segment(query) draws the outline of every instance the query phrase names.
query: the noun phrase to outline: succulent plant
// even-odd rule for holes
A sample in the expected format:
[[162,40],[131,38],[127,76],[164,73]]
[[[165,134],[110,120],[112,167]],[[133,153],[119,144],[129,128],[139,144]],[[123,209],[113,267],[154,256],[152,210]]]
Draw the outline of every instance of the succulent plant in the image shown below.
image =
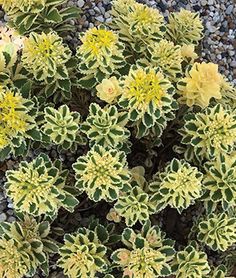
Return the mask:
[[116,106],[111,105],[106,107],[102,109],[99,105],[95,103],[91,103],[89,110],[89,114],[86,120],[81,127],[81,131],[86,134],[90,141],[91,145],[98,144],[104,147],[108,147],[112,148],[128,150],[131,143],[127,141],[130,135],[129,130],[125,126],[128,121],[128,112],[118,112]]
[[17,212],[28,213],[34,216],[39,216],[43,214],[51,218],[55,217],[59,208],[63,207],[71,212],[78,203],[76,198],[64,189],[67,175],[67,170],[62,170],[61,161],[57,160],[53,163],[52,162],[47,155],[41,154],[31,162],[22,161],[17,170],[11,170],[7,171],[7,181],[5,185],[8,196],[13,200],[14,207]]
[[213,107],[207,107],[204,111],[194,114],[190,113],[185,116],[185,121],[184,126],[179,132],[182,136],[181,142],[185,147],[184,153],[185,159],[190,161],[194,159],[198,161],[202,161],[203,159],[207,159],[211,160],[221,153],[231,154],[234,148],[236,141],[236,113],[229,108],[224,108],[222,105],[218,104]]
[[81,86],[87,88],[91,88],[104,80],[102,79],[109,78],[116,71],[121,68],[125,66],[125,59],[123,55],[124,46],[119,40],[118,36],[115,32],[106,29],[102,26],[98,28],[95,27],[88,30],[80,37],[82,45],[77,48],[77,56],[79,60],[79,64],[78,67],[83,76],[79,82]]
[[173,208],[177,209],[180,214],[181,212],[195,202],[195,200],[201,197],[203,189],[202,186],[202,180],[203,176],[201,172],[199,172],[197,168],[192,166],[184,160],[179,160],[174,158],[166,167],[164,171],[156,173],[154,177],[154,181],[150,183],[149,187],[153,195],[151,199],[156,205],[158,211],[164,208],[169,205]]
[[205,277],[208,278],[232,278],[234,277],[230,277],[227,275],[227,271],[228,272],[226,267],[225,266],[221,264],[221,265],[218,266],[212,269],[210,273]]
[[176,276],[176,278],[200,278],[206,277],[208,273],[209,274],[210,270],[210,266],[209,266],[206,253],[203,252],[198,250],[195,245],[189,244],[183,251],[179,251],[176,255],[175,259],[172,266],[172,270],[173,270]]
[[181,64],[183,60],[182,54],[181,51],[181,46],[177,45],[174,45],[174,43],[165,39],[161,39],[158,43],[151,44],[148,50],[150,54],[150,62],[153,67],[159,67],[163,72],[163,73],[171,78],[175,78],[178,73],[179,75],[182,71]]
[[25,276],[29,271],[30,265],[30,259],[26,251],[27,249],[27,245],[26,247],[23,243],[11,238],[11,239],[0,238],[0,273],[1,277],[8,277],[21,278]]
[[128,227],[132,226],[139,222],[143,223],[148,220],[151,214],[155,213],[155,206],[150,200],[150,198],[148,194],[143,191],[140,187],[136,186],[134,187],[133,187],[131,191],[126,193],[126,194],[120,196],[114,206],[115,211],[119,214],[118,215],[125,218],[125,222]]
[[80,156],[77,160],[77,162],[73,164],[73,168],[76,174],[76,179],[77,181],[75,186],[78,188],[81,193],[85,191],[88,194],[89,198],[96,202],[103,199],[107,201],[113,201],[117,199],[120,191],[127,191],[130,187],[129,183],[130,175],[127,167],[127,163],[125,153],[121,151],[108,149],[98,145],[94,145],[94,147],[84,156]]
[[70,82],[67,69],[66,64],[71,57],[71,52],[69,48],[63,44],[62,38],[59,37],[55,32],[51,31],[52,32],[38,34],[34,32],[31,32],[28,38],[24,42],[22,57],[22,61],[23,65],[30,74],[32,74],[36,81],[43,83],[45,85],[45,90],[46,94],[53,93],[58,89],[66,91],[70,91]]
[[205,220],[201,221],[198,225],[198,231],[197,236],[198,240],[202,242],[208,246],[213,250],[216,251],[216,250],[225,251],[231,246],[236,243],[236,218],[228,216],[226,213],[221,213],[219,214],[209,214]]
[[170,263],[175,253],[173,246],[174,242],[170,240],[164,238],[165,234],[161,232],[158,226],[151,227],[150,222],[151,221],[147,221],[143,227],[141,233],[136,234],[132,229],[128,228],[125,229],[122,234],[122,241],[126,247],[126,248],[117,249],[112,255],[113,260],[123,271],[123,277],[137,278],[152,277],[161,277],[170,275],[172,273]]
[[62,32],[67,31],[72,28],[66,24],[67,21],[78,17],[80,13],[79,9],[75,7],[68,7],[61,10],[61,5],[66,1],[62,0],[0,0],[0,4],[8,16],[9,24],[14,27],[18,29],[21,34],[27,34],[33,31],[39,32],[42,31],[47,31],[52,29],[58,32]]
[[215,160],[207,161],[204,166],[206,173],[203,183],[204,188],[206,191],[203,196],[203,200],[205,200],[205,204],[208,210],[208,212],[212,212],[216,209],[218,204],[220,204],[224,211],[235,205],[236,191],[235,182],[236,184],[236,154],[234,153],[229,155],[221,154],[214,159]]
[[136,2],[137,1],[129,1],[128,4],[126,0],[121,1],[119,0],[117,1],[113,1],[112,12],[113,17],[111,25],[113,29],[118,31],[120,39],[130,48],[136,52],[142,55],[143,51],[145,51],[149,45],[151,45],[155,42],[157,42],[163,37],[166,30],[164,23],[164,19],[158,10]]
[[124,76],[121,82],[122,92],[119,102],[120,106],[128,111],[130,120],[132,121],[137,128],[137,137],[139,138],[145,136],[151,128],[155,129],[157,137],[161,135],[163,130],[166,126],[167,122],[174,119],[174,112],[178,106],[173,96],[174,92],[174,88],[168,80],[164,78],[163,74],[154,68],[150,68],[132,67],[127,76]]
[[[35,273],[38,267],[42,269],[45,275],[48,275],[49,271],[48,263],[48,253],[56,253],[58,250],[56,243],[48,237],[50,231],[50,227],[49,222],[45,221],[39,223],[38,224],[34,218],[28,215],[21,215],[21,219],[12,223],[3,222],[0,224],[1,234],[1,239],[4,239],[10,241],[13,239],[14,246],[12,246],[17,259],[23,257],[24,264],[23,268],[27,271],[26,275],[32,277]],[[21,248],[17,250],[18,243],[21,243]],[[21,272],[20,267],[17,271],[17,266],[15,266],[15,271]],[[17,277],[15,276],[3,276],[4,277]],[[1,258],[0,260],[0,266],[1,264]]]
[[167,25],[167,37],[171,39],[175,44],[189,44],[194,43],[192,44],[197,44],[199,40],[201,40],[203,36],[203,26],[198,13],[194,13],[190,11],[182,9],[178,12],[171,12],[168,18],[169,23]]
[[[37,115],[37,109],[35,103],[31,100],[26,99],[22,97],[20,93],[17,89],[11,90],[6,88],[0,87],[0,107],[1,111],[0,120],[0,159],[3,160],[11,153],[15,156],[25,155],[27,152],[27,145],[29,145],[29,139],[33,139],[39,141],[41,140],[41,136],[36,123],[35,119]],[[36,103],[37,105],[36,99],[33,99]]]
[[50,107],[46,107],[44,111],[44,116],[45,122],[42,128],[45,134],[49,136],[50,139],[54,144],[61,145],[62,149],[71,149],[75,150],[77,148],[77,144],[83,144],[84,140],[80,132],[80,114],[77,112],[70,112],[68,105],[63,105],[56,109]]
[[95,232],[85,228],[80,228],[77,233],[73,234],[66,234],[64,237],[64,245],[60,248],[59,255],[60,253],[60,258],[57,263],[59,267],[63,268],[63,273],[70,278],[81,277],[88,277],[95,278],[97,273],[101,273],[105,271],[107,267],[107,262],[106,255],[107,249],[101,242]]
[[178,82],[178,87],[179,101],[190,106],[196,105],[202,108],[209,106],[210,102],[213,98],[216,99],[221,99],[222,97],[221,90],[223,81],[223,77],[218,71],[218,65],[212,63],[208,63],[202,62],[204,63],[194,63],[191,69],[187,72],[185,77]]

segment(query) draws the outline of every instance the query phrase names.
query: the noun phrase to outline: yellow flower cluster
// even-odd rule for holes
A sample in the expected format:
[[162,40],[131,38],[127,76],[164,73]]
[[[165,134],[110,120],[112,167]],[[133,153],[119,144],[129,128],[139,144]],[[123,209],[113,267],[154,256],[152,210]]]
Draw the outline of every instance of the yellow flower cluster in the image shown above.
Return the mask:
[[19,93],[14,93],[13,91],[1,89],[0,92],[0,107],[1,111],[0,118],[0,132],[1,136],[0,141],[0,148],[3,148],[10,144],[11,138],[16,137],[18,133],[23,134],[31,127],[30,125],[32,122],[32,117],[26,114],[25,107],[24,105],[25,101]]
[[165,31],[164,23],[164,19],[158,10],[136,2],[137,1],[130,1],[118,0],[114,2],[112,9],[113,20],[112,23],[112,27],[119,32],[121,40],[131,45],[134,50],[141,53],[142,51],[147,49],[148,45],[150,45],[154,42],[158,42],[163,36]]
[[124,48],[123,44],[119,42],[119,37],[114,31],[108,30],[103,27],[98,28],[94,27],[85,32],[85,34],[80,37],[82,44],[77,50],[77,55],[80,61],[79,66],[81,72],[85,75],[90,75],[95,76],[98,82],[101,82],[104,78],[108,77],[117,69],[123,66],[125,59],[123,53]]
[[153,69],[150,69],[147,73],[143,68],[139,68],[136,70],[130,70],[129,74],[122,83],[123,87],[121,100],[126,99],[132,100],[133,105],[129,107],[131,110],[136,109],[140,112],[139,117],[141,117],[145,112],[149,110],[149,104],[152,102],[155,107],[161,106],[161,100],[166,94],[167,89],[169,84],[163,83],[162,82],[164,78],[163,73],[157,72]]
[[24,42],[24,46],[22,56],[22,61],[24,66],[28,71],[34,75],[35,79],[42,81],[48,78],[56,78],[57,72],[59,68],[67,74],[67,70],[65,67],[66,62],[71,58],[71,52],[68,47],[63,45],[62,39],[54,32],[37,34],[37,33],[32,32],[28,38]]
[[222,95],[221,94],[221,87],[223,83],[223,79],[222,75],[218,71],[218,65],[212,63],[208,63],[202,62],[204,63],[195,63],[192,67],[188,73],[187,71],[186,77],[179,81],[178,86],[180,96],[179,101],[185,103],[189,106],[197,105],[203,108],[207,107],[209,104],[211,99],[213,98],[217,99],[221,99]]

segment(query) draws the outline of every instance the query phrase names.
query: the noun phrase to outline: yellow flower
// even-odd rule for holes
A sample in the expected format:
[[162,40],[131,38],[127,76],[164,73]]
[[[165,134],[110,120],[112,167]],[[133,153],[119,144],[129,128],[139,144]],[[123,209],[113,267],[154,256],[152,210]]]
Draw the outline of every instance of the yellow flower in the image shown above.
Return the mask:
[[103,50],[104,51],[107,47],[108,49],[111,47],[117,42],[118,42],[118,38],[114,32],[104,29],[98,29],[94,27],[87,32],[85,34],[81,39],[81,40],[83,44],[80,49],[81,52],[84,51],[91,54],[93,56],[99,57]]
[[208,63],[202,62],[204,63],[195,63],[191,69],[187,74],[187,76],[180,81],[178,85],[179,93],[181,96],[179,99],[180,102],[185,103],[189,106],[197,105],[203,108],[208,107],[209,103],[212,98],[219,99],[222,97],[221,92],[221,88],[223,80],[222,75],[218,71],[218,65],[212,63]]
[[112,76],[112,77],[108,79],[104,79],[101,84],[97,85],[96,89],[97,91],[97,95],[101,100],[105,101],[110,104],[114,102],[116,99],[121,93],[121,89],[119,85],[119,83],[116,77]]
[[195,51],[195,46],[192,44],[183,44],[181,47],[181,54],[184,59],[191,59],[191,61],[192,61],[198,58],[198,56],[196,52]]
[[79,69],[82,74],[87,78],[96,78],[96,84],[100,83],[103,79],[111,76],[116,69],[121,68],[125,65],[125,59],[123,55],[124,45],[119,42],[119,37],[114,31],[108,30],[102,26],[99,28],[94,27],[88,30],[85,33],[81,38],[82,45],[78,47],[77,52],[77,56],[79,60]]
[[29,125],[28,120],[30,120],[30,118],[25,112],[20,110],[24,104],[24,101],[22,97],[18,94],[11,91],[5,91],[7,92],[2,92],[2,94],[0,94],[0,110],[1,108],[0,122],[2,126],[2,128],[8,131],[4,133],[8,135],[12,135],[16,134],[19,132],[23,133],[27,130],[29,129]]
[[2,149],[7,146],[10,142],[10,138],[8,138],[7,133],[8,135],[8,130],[7,128],[2,126],[1,124],[0,127],[0,149]]

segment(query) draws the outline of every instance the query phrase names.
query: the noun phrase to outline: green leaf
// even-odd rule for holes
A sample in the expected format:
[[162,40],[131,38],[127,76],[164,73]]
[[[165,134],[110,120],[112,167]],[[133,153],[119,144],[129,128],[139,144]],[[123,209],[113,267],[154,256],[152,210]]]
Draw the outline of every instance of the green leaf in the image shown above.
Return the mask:
[[145,246],[145,240],[143,238],[137,237],[135,240],[135,245],[136,247],[141,249],[142,248]]
[[96,232],[98,237],[101,242],[106,242],[108,239],[109,235],[107,231],[104,226],[103,226],[99,224],[96,228]]
[[44,16],[45,21],[54,23],[58,23],[62,21],[62,17],[60,16],[59,12],[56,8],[52,8],[45,16],[45,18]]
[[79,8],[73,7],[69,7],[65,9],[61,11],[60,10],[60,14],[61,16],[63,21],[74,19],[80,18],[79,17],[81,12]]
[[25,133],[28,135],[33,139],[39,141],[40,141],[42,137],[41,138],[41,134],[40,131],[36,128],[29,130]]
[[73,208],[80,203],[79,202],[74,196],[73,196],[69,194],[67,194],[66,197],[62,202],[67,208]]
[[49,222],[45,221],[43,223],[42,221],[39,225],[38,230],[41,238],[43,238],[47,236],[50,230],[50,227]]
[[62,79],[64,80],[59,80],[57,81],[59,88],[65,91],[69,92],[71,89],[71,83],[69,79]]
[[45,251],[51,253],[56,253],[58,252],[58,248],[57,244],[52,241],[48,240],[43,240],[43,243]]

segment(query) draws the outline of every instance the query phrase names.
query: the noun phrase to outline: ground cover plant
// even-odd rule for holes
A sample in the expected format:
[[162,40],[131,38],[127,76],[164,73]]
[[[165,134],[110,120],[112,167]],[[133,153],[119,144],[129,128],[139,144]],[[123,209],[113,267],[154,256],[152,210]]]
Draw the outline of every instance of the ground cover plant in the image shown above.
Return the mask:
[[132,0],[112,0],[112,23],[93,27],[79,35],[80,42],[75,49],[65,38],[74,29],[69,20],[80,17],[79,8],[63,8],[64,0],[0,0],[1,5],[8,17],[7,26],[0,28],[0,158],[2,165],[12,159],[15,165],[5,173],[4,190],[14,209],[15,221],[11,223],[4,221],[0,223],[0,277],[7,278],[36,277],[103,278],[228,278],[232,277],[236,261],[236,89],[219,70],[217,64],[202,60],[201,43],[204,27],[198,13],[187,10],[173,11],[166,20],[158,10]]

